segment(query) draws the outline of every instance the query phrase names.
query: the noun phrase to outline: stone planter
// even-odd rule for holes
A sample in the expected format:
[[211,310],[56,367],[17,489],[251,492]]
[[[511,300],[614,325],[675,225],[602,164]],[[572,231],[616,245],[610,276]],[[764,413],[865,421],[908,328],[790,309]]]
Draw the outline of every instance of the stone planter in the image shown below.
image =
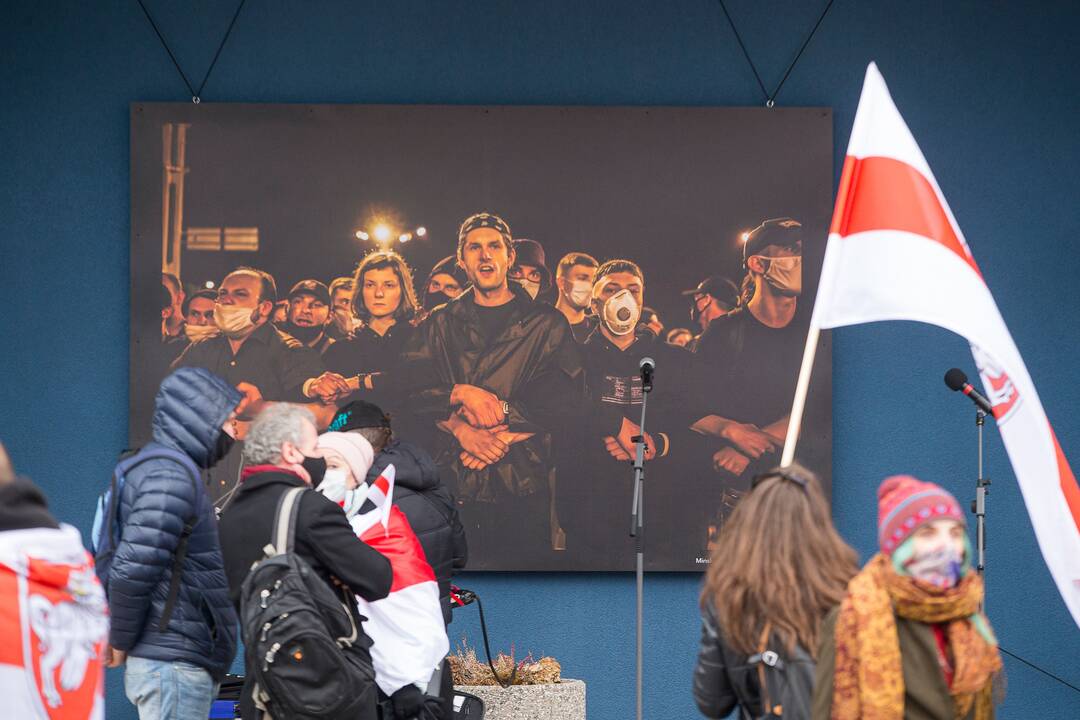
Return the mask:
[[455,689],[475,695],[483,700],[485,707],[484,720],[586,720],[586,686],[582,680],[562,679],[559,683],[531,685],[514,685],[505,689],[497,685],[471,685],[455,686]]

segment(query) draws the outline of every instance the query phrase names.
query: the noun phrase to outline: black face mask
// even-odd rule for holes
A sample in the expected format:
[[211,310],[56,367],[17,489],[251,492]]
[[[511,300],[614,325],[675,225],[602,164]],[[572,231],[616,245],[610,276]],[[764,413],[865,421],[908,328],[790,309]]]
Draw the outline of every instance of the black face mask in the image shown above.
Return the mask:
[[305,456],[301,465],[310,477],[312,487],[317,487],[322,481],[325,475],[327,468],[326,458],[318,457]]
[[232,449],[236,441],[225,430],[221,430],[209,457],[208,467],[211,467],[224,458]]
[[306,344],[316,339],[325,329],[323,326],[301,326],[291,323],[285,323],[280,327],[283,331],[291,335],[301,342]]
[[453,299],[441,291],[437,292],[431,292],[426,295],[424,303],[424,309],[428,311],[439,305],[450,302]]

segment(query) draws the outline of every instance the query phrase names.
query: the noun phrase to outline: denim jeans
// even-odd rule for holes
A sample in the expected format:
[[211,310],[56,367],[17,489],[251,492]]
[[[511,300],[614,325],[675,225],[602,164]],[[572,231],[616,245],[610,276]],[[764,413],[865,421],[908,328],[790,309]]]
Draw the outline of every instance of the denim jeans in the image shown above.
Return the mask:
[[140,720],[207,720],[212,703],[218,692],[218,686],[206,670],[189,663],[178,661],[162,661],[130,657],[126,661],[124,680],[126,697],[137,707]]

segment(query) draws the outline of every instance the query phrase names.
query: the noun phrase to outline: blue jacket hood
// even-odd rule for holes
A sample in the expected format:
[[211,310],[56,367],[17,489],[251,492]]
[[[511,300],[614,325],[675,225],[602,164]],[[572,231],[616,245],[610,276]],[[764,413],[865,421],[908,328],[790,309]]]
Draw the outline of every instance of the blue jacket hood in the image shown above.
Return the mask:
[[176,370],[163,380],[156,397],[152,426],[153,438],[157,443],[183,451],[200,467],[207,468],[217,460],[215,449],[223,424],[242,399],[242,394],[218,376],[203,368],[187,367]]

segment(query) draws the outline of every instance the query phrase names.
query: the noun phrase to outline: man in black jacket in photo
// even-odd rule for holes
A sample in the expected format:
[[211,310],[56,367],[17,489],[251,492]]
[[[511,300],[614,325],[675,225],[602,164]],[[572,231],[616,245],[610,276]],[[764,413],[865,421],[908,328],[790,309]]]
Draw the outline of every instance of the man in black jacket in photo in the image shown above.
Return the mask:
[[[317,434],[314,417],[304,408],[284,403],[270,405],[257,416],[245,438],[244,453],[245,468],[238,491],[221,515],[219,527],[231,600],[239,607],[242,584],[253,564],[264,556],[264,547],[272,542],[276,511],[280,497],[291,488],[319,485],[326,470],[326,461],[316,454]],[[392,570],[388,560],[357,537],[340,506],[316,492],[305,492],[299,501],[294,550],[338,594],[341,588],[371,601],[387,597],[392,583]],[[256,717],[249,681],[241,694],[241,711],[244,718]],[[371,641],[364,636],[353,645],[353,651],[367,654]],[[359,628],[361,620],[355,602],[349,605]]]

